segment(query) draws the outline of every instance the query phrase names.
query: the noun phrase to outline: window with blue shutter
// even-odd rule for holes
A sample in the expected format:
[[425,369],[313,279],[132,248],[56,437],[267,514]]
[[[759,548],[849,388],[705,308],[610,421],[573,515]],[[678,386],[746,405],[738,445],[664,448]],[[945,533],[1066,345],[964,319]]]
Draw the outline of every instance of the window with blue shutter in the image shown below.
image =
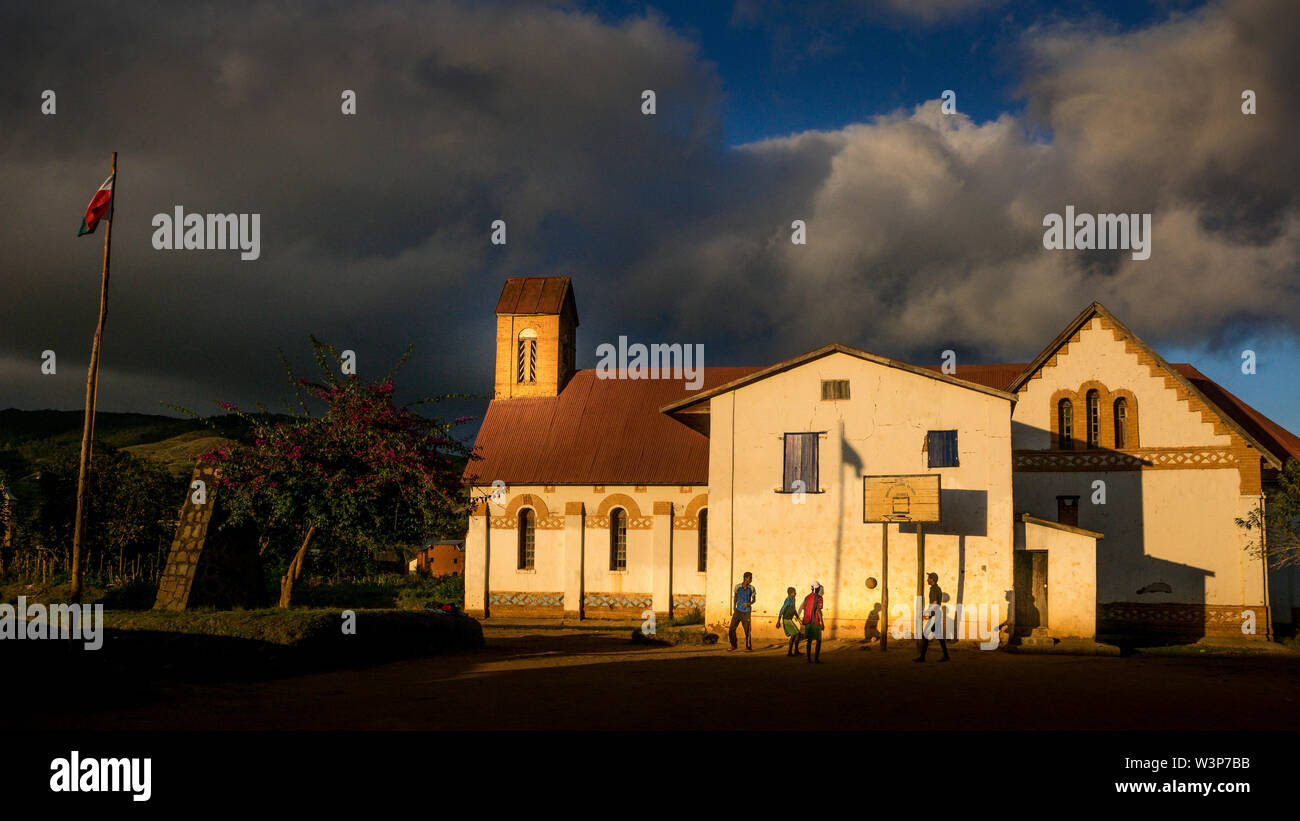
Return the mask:
[[939,431],[929,431],[927,444],[928,456],[928,467],[932,468],[941,467],[959,467],[958,456],[958,438],[956,430],[941,430]]
[[[785,433],[784,438],[784,464],[782,492],[802,492],[815,493],[820,492],[818,476],[818,449],[819,433]],[[796,485],[795,481],[803,481],[803,486]]]

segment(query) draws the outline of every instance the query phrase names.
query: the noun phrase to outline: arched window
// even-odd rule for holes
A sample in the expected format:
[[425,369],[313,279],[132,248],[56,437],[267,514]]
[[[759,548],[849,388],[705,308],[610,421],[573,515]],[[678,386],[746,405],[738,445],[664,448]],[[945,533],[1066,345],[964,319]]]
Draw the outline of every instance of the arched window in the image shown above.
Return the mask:
[[1063,399],[1058,402],[1058,449],[1073,449],[1073,405],[1070,399]]
[[535,557],[535,526],[536,522],[535,513],[532,509],[525,508],[520,511],[518,518],[518,570],[533,570]]
[[537,333],[534,329],[525,329],[519,334],[517,361],[517,382],[522,383],[536,383]]
[[708,508],[699,510],[698,519],[698,572],[706,572],[707,564],[707,536]]
[[623,571],[627,569],[627,512],[619,507],[610,511],[610,571]]
[[1099,411],[1099,393],[1095,389],[1087,391],[1086,398],[1086,406],[1087,416],[1086,420],[1087,430],[1087,443],[1089,448],[1100,448]]
[[1123,449],[1129,447],[1130,439],[1128,427],[1128,404],[1126,398],[1121,397],[1115,400],[1114,407],[1115,449]]

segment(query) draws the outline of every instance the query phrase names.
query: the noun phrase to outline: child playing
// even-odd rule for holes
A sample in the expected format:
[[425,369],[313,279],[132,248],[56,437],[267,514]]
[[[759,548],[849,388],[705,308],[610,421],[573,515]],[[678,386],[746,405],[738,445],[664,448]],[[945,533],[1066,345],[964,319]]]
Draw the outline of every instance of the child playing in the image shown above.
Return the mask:
[[[823,602],[823,587],[815,580],[812,584],[812,592],[804,599],[801,609],[801,616],[805,630],[808,644],[806,652],[808,663],[820,663],[821,638],[824,627],[824,622],[822,614]],[[816,650],[814,657],[813,645],[816,641]]]
[[787,590],[788,594],[779,612],[776,626],[784,628],[785,633],[789,638],[789,645],[787,655],[791,657],[800,655],[799,644],[802,638],[795,602],[796,589],[790,586]]

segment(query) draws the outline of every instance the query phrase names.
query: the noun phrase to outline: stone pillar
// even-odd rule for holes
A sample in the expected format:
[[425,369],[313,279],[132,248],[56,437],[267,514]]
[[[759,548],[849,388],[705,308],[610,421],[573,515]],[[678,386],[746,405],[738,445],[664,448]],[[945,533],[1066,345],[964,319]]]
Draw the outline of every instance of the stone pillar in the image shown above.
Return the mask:
[[479,502],[474,507],[470,514],[466,543],[465,568],[465,612],[473,618],[487,618],[490,614],[488,605],[489,587],[490,539],[491,510],[486,502]]
[[563,579],[564,607],[564,619],[581,619],[583,615],[583,607],[585,563],[585,526],[584,507],[582,502],[567,502],[565,506],[564,519],[564,575]]
[[671,616],[672,588],[672,547],[673,525],[673,504],[668,501],[655,501],[653,507],[653,573],[652,608],[658,621],[667,622]]
[[[179,521],[165,567],[161,576],[154,609],[167,610],[183,610],[187,608],[216,499],[216,484],[219,474],[211,463],[198,463],[192,475],[192,479],[180,512]],[[196,501],[197,490],[194,485],[202,481],[202,503]]]

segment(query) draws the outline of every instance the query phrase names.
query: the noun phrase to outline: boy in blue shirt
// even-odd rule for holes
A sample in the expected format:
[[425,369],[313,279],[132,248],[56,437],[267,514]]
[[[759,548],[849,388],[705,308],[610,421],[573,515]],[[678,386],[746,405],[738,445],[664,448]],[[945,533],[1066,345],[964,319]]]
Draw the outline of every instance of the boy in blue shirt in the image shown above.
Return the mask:
[[751,637],[751,614],[753,605],[756,598],[756,590],[751,583],[752,579],[752,572],[744,572],[742,583],[735,588],[733,595],[734,609],[728,635],[732,651],[737,650],[737,625],[743,625],[745,634],[746,650],[752,652]]

